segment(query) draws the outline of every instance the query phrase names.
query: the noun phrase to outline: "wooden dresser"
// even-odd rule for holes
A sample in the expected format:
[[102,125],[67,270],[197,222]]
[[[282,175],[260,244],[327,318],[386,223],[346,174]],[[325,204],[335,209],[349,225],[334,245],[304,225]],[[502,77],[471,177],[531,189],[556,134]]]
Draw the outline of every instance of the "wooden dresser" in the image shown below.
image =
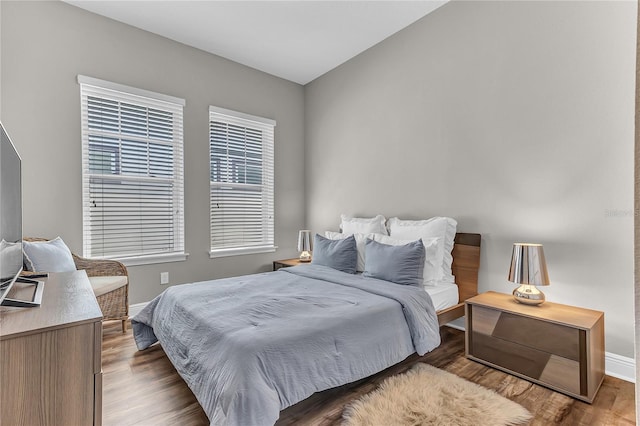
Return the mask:
[[[0,425],[52,425],[101,425],[102,415],[102,369],[101,364],[102,314],[84,270],[72,272],[51,274],[45,281],[41,306],[33,308],[0,307]],[[13,298],[30,299],[31,286],[16,283],[9,296]]]
[[536,306],[524,305],[516,302],[511,295],[493,292],[487,292],[466,300],[466,351],[467,357],[587,402],[592,402],[604,378],[604,316],[603,312],[548,302]]

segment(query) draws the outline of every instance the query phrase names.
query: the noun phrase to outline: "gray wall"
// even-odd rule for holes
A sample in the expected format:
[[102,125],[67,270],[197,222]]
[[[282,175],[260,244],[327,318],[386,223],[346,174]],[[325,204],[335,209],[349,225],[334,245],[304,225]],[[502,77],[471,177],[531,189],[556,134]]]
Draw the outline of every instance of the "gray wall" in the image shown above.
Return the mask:
[[482,233],[482,249],[479,291],[510,292],[515,287],[506,280],[513,242],[523,241],[544,243],[552,285],[543,289],[551,301],[605,311],[607,352],[633,357],[633,160],[636,2],[451,2],[305,87],[306,201],[307,226],[316,231],[337,230],[340,213],[425,218],[440,214],[457,218],[460,231]]
[[[24,234],[29,236],[62,237],[75,253],[82,253],[80,97],[76,76],[81,74],[187,99],[184,114],[186,251],[191,254],[186,262],[130,267],[130,302],[135,303],[150,300],[165,288],[159,284],[160,272],[169,271],[172,284],[271,270],[272,259],[294,256],[298,229],[304,229],[303,181],[303,87],[238,64],[59,2],[2,2],[1,29],[2,71],[1,118],[24,161]],[[214,105],[276,120],[275,172],[276,212],[276,243],[280,248],[276,253],[209,259],[208,105]]]

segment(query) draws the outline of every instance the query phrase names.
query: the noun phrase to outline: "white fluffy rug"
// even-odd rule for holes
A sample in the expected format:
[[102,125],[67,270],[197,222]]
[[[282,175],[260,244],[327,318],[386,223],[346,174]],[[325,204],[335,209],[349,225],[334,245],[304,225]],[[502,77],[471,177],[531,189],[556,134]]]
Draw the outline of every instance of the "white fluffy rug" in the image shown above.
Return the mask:
[[404,374],[387,378],[378,389],[364,396],[347,407],[343,414],[343,426],[411,426],[432,425],[453,426],[457,425],[481,426],[516,425],[525,423],[533,416],[520,405],[501,396],[495,392],[444,371],[420,362]]

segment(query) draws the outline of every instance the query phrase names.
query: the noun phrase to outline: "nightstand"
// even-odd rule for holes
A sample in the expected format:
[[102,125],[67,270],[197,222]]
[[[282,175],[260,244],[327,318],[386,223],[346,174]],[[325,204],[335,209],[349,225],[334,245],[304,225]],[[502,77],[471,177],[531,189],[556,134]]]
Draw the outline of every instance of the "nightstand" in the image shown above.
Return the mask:
[[307,264],[311,262],[302,262],[297,258],[291,258],[293,259],[289,259],[279,260],[273,261],[273,270],[276,271],[281,268],[287,267],[296,266],[300,264]]
[[604,312],[548,302],[538,306],[518,304],[511,295],[494,292],[487,292],[471,298],[465,302],[466,326],[466,357],[587,402],[592,402],[604,378]]

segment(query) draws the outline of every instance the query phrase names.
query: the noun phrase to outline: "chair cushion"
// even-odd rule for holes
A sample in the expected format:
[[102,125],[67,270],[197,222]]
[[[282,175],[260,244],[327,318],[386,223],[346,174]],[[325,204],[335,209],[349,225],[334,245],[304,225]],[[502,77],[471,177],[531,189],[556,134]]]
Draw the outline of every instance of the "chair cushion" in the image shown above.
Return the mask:
[[93,277],[89,277],[89,280],[93,289],[95,296],[98,297],[105,294],[124,286],[128,284],[128,276],[95,276]]

